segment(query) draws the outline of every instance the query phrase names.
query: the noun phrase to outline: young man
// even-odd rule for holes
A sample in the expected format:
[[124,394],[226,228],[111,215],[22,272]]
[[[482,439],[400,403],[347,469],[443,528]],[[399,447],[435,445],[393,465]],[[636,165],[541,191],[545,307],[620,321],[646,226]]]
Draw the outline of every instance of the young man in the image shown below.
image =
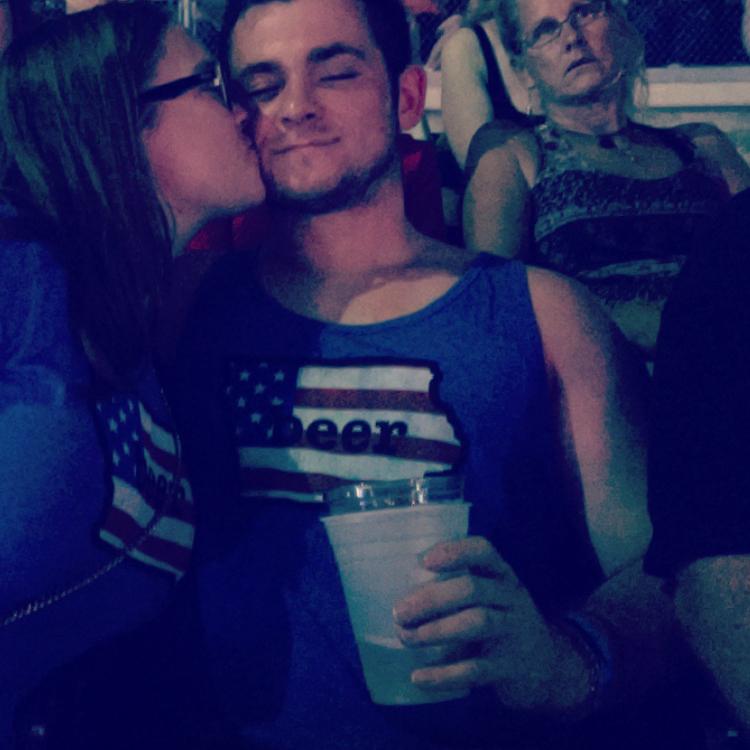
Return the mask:
[[[664,597],[640,575],[640,559],[651,536],[645,498],[644,444],[639,399],[625,373],[625,359],[601,313],[576,286],[555,275],[480,256],[419,236],[405,220],[395,136],[420,120],[424,94],[423,72],[409,65],[408,31],[400,0],[246,0],[227,8],[226,43],[237,95],[256,110],[255,135],[276,229],[259,253],[231,257],[213,272],[195,309],[180,359],[179,410],[201,510],[196,574],[202,630],[221,706],[239,733],[262,746],[348,748],[515,747],[544,732],[545,719],[582,717],[648,679],[649,639],[658,639]],[[458,572],[451,579],[426,585],[396,605],[394,627],[407,646],[444,644],[453,657],[412,676],[427,692],[469,686],[468,699],[411,707],[377,707],[368,698],[332,554],[320,519],[324,489],[349,481],[404,478],[453,469],[464,471],[472,537],[434,548],[422,563],[431,570]]]

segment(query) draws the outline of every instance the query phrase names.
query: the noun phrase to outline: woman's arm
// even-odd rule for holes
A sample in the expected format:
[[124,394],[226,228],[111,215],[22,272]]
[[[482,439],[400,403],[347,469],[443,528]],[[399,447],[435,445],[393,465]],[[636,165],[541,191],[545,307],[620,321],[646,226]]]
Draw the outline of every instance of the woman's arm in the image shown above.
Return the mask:
[[505,135],[498,131],[498,144],[484,153],[479,159],[471,174],[464,197],[463,212],[464,237],[467,247],[473,250],[492,253],[510,258],[522,256],[529,243],[530,227],[530,183],[533,159],[529,153],[526,134],[519,134],[516,128]]
[[471,139],[479,128],[493,118],[493,109],[491,100],[487,90],[487,74],[479,43],[474,32],[469,28],[461,28],[453,33],[445,43],[442,53],[441,64],[441,105],[445,132],[454,155],[459,165],[464,168]]
[[716,169],[726,183],[731,195],[735,195],[750,186],[750,166],[739,153],[729,137],[717,127],[708,123],[693,123],[684,125],[681,129],[692,141],[698,153],[706,163]]
[[17,242],[0,244],[0,286],[5,292],[0,300],[0,513],[0,570],[13,570],[13,576],[0,576],[0,611],[5,612],[25,600],[34,598],[81,575],[81,561],[91,554],[89,538],[100,519],[106,494],[105,467],[85,393],[89,369],[68,322],[68,300],[64,276],[49,251],[38,245]]

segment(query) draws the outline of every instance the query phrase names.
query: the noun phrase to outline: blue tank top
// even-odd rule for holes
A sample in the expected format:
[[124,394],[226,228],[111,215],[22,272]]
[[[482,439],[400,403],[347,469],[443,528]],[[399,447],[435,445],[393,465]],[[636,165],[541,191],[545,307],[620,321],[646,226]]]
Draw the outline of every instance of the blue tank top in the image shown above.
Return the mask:
[[[240,732],[257,742],[286,747],[412,748],[493,746],[510,731],[488,694],[477,691],[468,699],[419,707],[380,707],[371,703],[364,684],[333,557],[320,520],[319,494],[335,473],[355,480],[370,471],[408,475],[418,467],[434,470],[459,469],[466,474],[466,499],[472,503],[470,533],[489,536],[544,610],[554,612],[573,605],[600,581],[601,574],[585,531],[582,508],[563,491],[557,420],[523,265],[481,255],[450,291],[418,312],[381,323],[360,326],[327,324],[300,316],[280,306],[252,281],[252,257],[233,255],[215,269],[196,308],[182,356],[178,411],[199,502],[223,494],[228,474],[238,478],[240,488],[220,510],[203,508],[200,513],[197,576],[203,630],[222,702]],[[310,464],[309,453],[321,454]]]

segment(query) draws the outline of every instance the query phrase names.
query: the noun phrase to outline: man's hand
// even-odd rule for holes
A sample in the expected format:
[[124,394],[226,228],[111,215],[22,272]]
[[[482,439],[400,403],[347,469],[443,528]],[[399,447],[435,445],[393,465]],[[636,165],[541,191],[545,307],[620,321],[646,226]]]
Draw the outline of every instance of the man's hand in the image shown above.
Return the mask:
[[511,709],[546,709],[554,712],[581,706],[587,699],[590,678],[585,662],[567,638],[545,621],[525,588],[489,541],[481,537],[469,537],[462,540],[436,544],[423,556],[422,565],[429,570],[453,576],[425,584],[398,602],[394,609],[399,637],[406,646],[443,646],[456,660],[443,665],[414,670],[412,680],[422,688],[439,690],[493,686],[502,704]]

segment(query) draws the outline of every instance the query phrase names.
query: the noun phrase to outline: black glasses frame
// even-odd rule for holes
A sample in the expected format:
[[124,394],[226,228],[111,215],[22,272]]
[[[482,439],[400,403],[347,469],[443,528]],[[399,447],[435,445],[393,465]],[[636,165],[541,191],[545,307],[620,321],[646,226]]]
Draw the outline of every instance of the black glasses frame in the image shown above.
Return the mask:
[[[574,7],[568,15],[562,20],[557,22],[554,32],[550,32],[544,41],[537,40],[532,41],[527,38],[522,40],[522,45],[525,50],[536,50],[547,46],[558,39],[561,35],[563,27],[568,23],[576,30],[585,27],[594,21],[608,14],[610,10],[609,0],[590,0],[590,2]],[[594,6],[593,14],[589,17],[584,16],[585,20],[581,20],[581,9],[590,6]]]
[[220,62],[215,62],[212,70],[177,79],[173,81],[147,89],[140,93],[138,99],[140,104],[144,104],[175,99],[192,89],[210,82],[219,91],[223,104],[231,110],[231,101],[222,68]]

